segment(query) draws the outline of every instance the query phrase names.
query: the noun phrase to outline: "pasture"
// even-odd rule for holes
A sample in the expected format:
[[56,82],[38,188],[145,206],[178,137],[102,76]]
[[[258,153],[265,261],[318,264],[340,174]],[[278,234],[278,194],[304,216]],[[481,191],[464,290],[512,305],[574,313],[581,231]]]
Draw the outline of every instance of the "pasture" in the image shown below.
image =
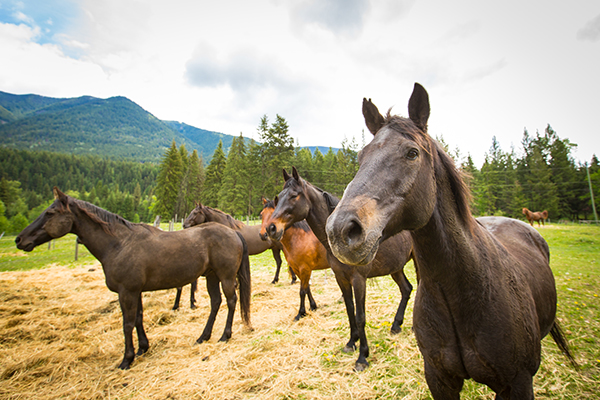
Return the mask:
[[[68,235],[56,241],[52,250],[43,244],[29,254],[16,250],[13,235],[0,239],[0,399],[191,399],[430,399],[422,368],[423,362],[411,330],[413,300],[409,302],[402,333],[392,336],[388,332],[401,295],[390,276],[371,280],[367,288],[367,334],[371,351],[369,368],[361,373],[352,371],[357,354],[344,354],[341,350],[348,338],[348,322],[340,291],[330,270],[313,272],[311,287],[319,308],[298,322],[294,322],[299,302],[299,284],[291,285],[283,267],[279,284],[271,285],[275,264],[270,251],[251,257],[252,283],[252,332],[246,330],[236,310],[232,340],[219,344],[217,333],[207,344],[195,345],[209,313],[209,302],[203,278],[199,283],[196,311],[189,308],[189,286],[185,286],[180,311],[170,311],[176,290],[144,293],[144,320],[151,348],[144,356],[136,358],[129,371],[116,369],[123,350],[121,315],[116,294],[107,289],[100,264],[80,245],[78,262],[73,262],[75,236]],[[550,338],[544,339],[541,367],[534,379],[536,399],[596,399],[600,385],[600,226],[548,224],[538,230],[549,243],[558,293],[558,316],[580,368],[575,371]],[[487,388],[469,381],[461,393],[464,399],[493,399],[493,394]],[[222,309],[213,332],[222,332],[226,313]],[[416,289],[416,278],[411,261],[404,270]]]

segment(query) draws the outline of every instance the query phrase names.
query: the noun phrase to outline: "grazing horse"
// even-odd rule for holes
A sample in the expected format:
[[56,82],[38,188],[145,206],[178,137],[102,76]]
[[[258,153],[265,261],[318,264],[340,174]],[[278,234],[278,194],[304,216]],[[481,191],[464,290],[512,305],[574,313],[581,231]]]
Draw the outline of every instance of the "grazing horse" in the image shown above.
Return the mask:
[[375,137],[359,154],[360,168],[352,182],[347,187],[343,198],[328,220],[326,230],[332,251],[340,260],[353,265],[364,265],[372,259],[387,238],[399,232],[410,231],[420,278],[414,306],[413,329],[424,360],[425,377],[434,399],[458,399],[465,379],[471,379],[489,386],[497,395],[496,399],[534,399],[532,380],[540,364],[542,338],[549,333],[569,359],[574,362],[556,318],[557,297],[554,279],[549,263],[549,247],[540,234],[522,221],[500,217],[473,218],[469,209],[470,193],[459,171],[440,145],[427,134],[427,122],[430,111],[428,94],[422,86],[416,83],[409,104],[409,119],[389,114],[384,118],[370,100],[363,99],[363,113],[367,127]]
[[[282,248],[280,243],[271,240],[265,241],[259,237],[260,225],[249,226],[240,221],[236,220],[228,214],[216,209],[203,205],[198,202],[183,223],[183,228],[187,228],[207,222],[216,222],[238,231],[243,235],[248,247],[249,255],[257,255],[271,248],[276,264],[276,269],[275,276],[272,282],[274,284],[278,282],[279,278],[280,269],[282,262],[280,252]],[[195,298],[194,294],[197,286],[197,282],[192,282],[190,304],[191,302],[191,308],[195,308]],[[173,310],[178,309],[182,290],[182,288],[177,288],[177,293],[173,308]],[[289,270],[292,277],[292,285],[296,280],[296,276],[291,268]]]
[[206,224],[200,227],[172,232],[166,232],[149,225],[132,223],[117,215],[104,210],[89,203],[72,198],[54,187],[55,201],[33,222],[20,233],[15,240],[18,248],[25,251],[32,251],[36,246],[71,233],[77,235],[79,241],[101,262],[105,276],[107,287],[118,295],[123,317],[123,328],[125,340],[125,353],[119,368],[128,369],[136,356],[132,335],[135,326],[138,337],[138,355],[145,353],[150,346],[143,325],[142,292],[175,288],[191,283],[200,276],[205,276],[211,301],[211,311],[204,330],[196,343],[201,343],[210,339],[214,323],[222,300],[220,285],[227,300],[228,311],[225,329],[219,341],[226,341],[231,337],[233,319],[237,301],[235,286],[239,286],[241,314],[243,320],[250,328],[250,301],[251,293],[250,270],[247,246],[241,234],[220,224]]
[[285,230],[294,223],[305,219],[316,236],[327,251],[327,258],[342,292],[351,330],[351,336],[343,351],[348,353],[356,350],[356,341],[360,340],[359,356],[355,364],[355,370],[361,371],[368,367],[369,349],[365,332],[366,317],[365,312],[366,278],[390,275],[399,286],[402,296],[391,330],[395,333],[400,331],[406,306],[412,290],[412,286],[403,272],[404,265],[412,258],[412,242],[408,233],[402,233],[383,243],[379,252],[373,262],[363,266],[354,266],[341,263],[331,252],[325,230],[326,221],[340,199],[314,186],[300,177],[295,167],[291,176],[283,169],[285,183],[283,189],[278,196],[278,203],[273,213],[267,222],[267,233],[273,240],[281,240]]
[[549,211],[545,210],[541,212],[533,212],[527,209],[528,208],[523,208],[522,212],[526,217],[530,224],[533,226],[533,222],[536,221],[538,222],[538,226],[540,226],[540,220],[543,226],[544,225],[545,225],[544,221],[548,218],[548,212]]
[[[286,229],[280,241],[283,248],[284,255],[290,267],[300,280],[300,307],[297,315],[294,319],[297,321],[306,315],[305,301],[307,296],[310,304],[310,309],[313,311],[317,309],[317,305],[312,295],[310,287],[310,280],[312,271],[330,268],[327,258],[327,252],[325,248],[314,234],[305,220],[293,223],[290,227]],[[260,214],[262,221],[260,233],[261,237],[265,240],[269,240],[266,230],[278,199],[276,196],[275,201],[268,200],[263,197],[263,208]]]

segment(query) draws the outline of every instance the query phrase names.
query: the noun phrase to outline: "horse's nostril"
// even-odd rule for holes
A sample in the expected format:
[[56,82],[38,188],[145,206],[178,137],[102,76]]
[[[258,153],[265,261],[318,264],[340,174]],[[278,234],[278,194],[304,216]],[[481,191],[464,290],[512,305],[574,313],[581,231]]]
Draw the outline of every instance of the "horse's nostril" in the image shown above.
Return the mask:
[[17,245],[21,242],[21,238],[18,236],[15,240],[15,242]]
[[351,220],[348,224],[346,228],[346,235],[348,242],[349,245],[356,241],[361,239],[363,231],[362,227],[359,222],[355,220]]

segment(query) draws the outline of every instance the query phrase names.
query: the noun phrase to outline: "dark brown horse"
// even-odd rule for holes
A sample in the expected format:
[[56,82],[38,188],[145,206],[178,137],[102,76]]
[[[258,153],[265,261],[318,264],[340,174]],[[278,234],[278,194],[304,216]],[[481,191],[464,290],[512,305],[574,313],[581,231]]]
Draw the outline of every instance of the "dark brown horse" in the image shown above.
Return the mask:
[[[327,251],[314,234],[305,220],[294,223],[286,229],[280,240],[286,260],[293,271],[300,278],[300,307],[295,320],[298,320],[306,315],[305,301],[307,296],[310,304],[310,309],[313,311],[317,309],[317,305],[312,295],[310,287],[310,280],[312,271],[330,268],[327,258]],[[266,229],[270,222],[270,218],[275,208],[275,202],[267,199],[263,198],[263,209],[260,214],[262,222],[260,233],[261,237],[269,241]]]
[[414,306],[413,328],[424,360],[426,381],[435,399],[458,399],[464,380],[469,378],[486,385],[496,392],[498,399],[533,399],[532,378],[540,364],[541,341],[549,332],[563,352],[572,359],[556,319],[556,292],[553,274],[549,265],[549,247],[538,232],[521,221],[500,217],[473,218],[470,212],[470,192],[452,160],[426,132],[430,109],[428,95],[422,86],[416,83],[409,104],[409,118],[388,115],[384,118],[370,100],[363,100],[363,112],[367,127],[376,136],[359,154],[360,169],[346,189],[344,197],[328,220],[327,233],[333,253],[342,261],[355,265],[363,265],[369,262],[389,237],[403,231],[411,231],[420,279]]
[[399,332],[404,316],[404,312],[412,290],[412,286],[403,272],[404,265],[412,258],[412,245],[409,233],[402,233],[384,243],[373,262],[363,266],[351,266],[338,261],[331,252],[325,230],[326,221],[339,200],[333,196],[300,178],[298,171],[294,168],[291,176],[284,170],[285,186],[278,196],[278,203],[267,224],[267,232],[272,239],[281,240],[285,230],[294,223],[305,219],[316,236],[326,249],[328,262],[334,272],[338,284],[342,292],[351,330],[351,338],[342,351],[351,352],[356,349],[356,342],[360,340],[359,356],[354,368],[359,371],[368,367],[369,349],[365,332],[366,317],[365,312],[366,278],[390,275],[399,286],[402,296],[392,327],[392,332]]
[[[280,253],[282,249],[281,244],[272,240],[264,241],[259,237],[260,225],[249,226],[240,221],[236,220],[228,214],[216,209],[203,205],[198,202],[183,223],[183,228],[187,228],[207,222],[216,222],[238,231],[243,235],[248,247],[249,254],[254,255],[259,254],[271,248],[276,264],[276,271],[272,284],[278,283],[282,261]],[[195,307],[195,293],[197,286],[197,281],[191,283],[190,305],[193,310]],[[173,308],[174,311],[179,308],[180,299],[183,288],[177,288],[177,292]],[[290,267],[291,283],[293,284],[296,280],[296,276]]]
[[78,239],[102,264],[108,289],[118,294],[123,317],[123,328],[125,340],[125,353],[119,368],[128,369],[136,356],[132,335],[135,326],[138,337],[138,355],[145,353],[150,346],[143,325],[142,292],[174,288],[189,284],[201,276],[205,276],[211,301],[211,310],[206,326],[197,343],[209,340],[222,299],[220,285],[227,299],[228,312],[225,329],[219,341],[226,341],[231,337],[233,320],[237,299],[235,287],[239,285],[241,313],[243,321],[250,327],[250,304],[251,288],[248,249],[241,234],[220,224],[206,224],[200,227],[173,232],[165,232],[155,227],[143,224],[135,224],[91,204],[66,195],[54,187],[55,201],[32,223],[17,236],[16,245],[20,250],[31,251],[37,246],[70,233],[77,235]]
[[549,211],[545,210],[541,212],[533,212],[527,209],[528,208],[523,208],[522,212],[526,217],[530,224],[533,226],[533,222],[536,221],[538,222],[538,226],[540,226],[540,220],[543,226],[544,225],[545,225],[544,221],[548,218],[548,212]]
[[[279,275],[282,262],[281,255],[282,247],[279,242],[270,240],[265,241],[260,236],[260,225],[247,225],[240,221],[235,219],[230,215],[220,210],[205,206],[198,202],[195,207],[184,221],[182,226],[185,228],[207,222],[214,222],[222,224],[240,232],[244,237],[247,243],[249,254],[252,255],[260,254],[265,251],[271,249],[277,266],[274,278],[272,284],[279,282]],[[290,268],[290,273],[292,276],[292,284],[297,280],[296,276]]]

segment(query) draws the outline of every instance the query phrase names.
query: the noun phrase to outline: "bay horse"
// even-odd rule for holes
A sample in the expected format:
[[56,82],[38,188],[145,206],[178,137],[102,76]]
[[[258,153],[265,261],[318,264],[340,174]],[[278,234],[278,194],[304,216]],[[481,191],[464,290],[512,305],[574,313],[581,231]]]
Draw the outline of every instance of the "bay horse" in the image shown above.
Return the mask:
[[541,212],[533,212],[527,209],[528,208],[523,208],[522,212],[526,217],[530,224],[533,226],[533,222],[536,221],[538,222],[538,226],[540,226],[540,220],[543,226],[544,225],[545,225],[544,221],[548,218],[548,212],[549,211],[545,210]]
[[22,231],[15,240],[17,248],[29,252],[37,246],[70,233],[77,235],[78,239],[102,264],[108,289],[118,294],[122,314],[125,343],[124,357],[118,368],[128,370],[136,355],[132,339],[133,327],[137,329],[138,343],[138,355],[144,354],[150,346],[143,325],[142,292],[175,288],[191,283],[200,276],[205,276],[211,301],[211,311],[205,327],[196,343],[201,343],[210,339],[214,323],[222,300],[220,285],[227,300],[228,312],[225,328],[220,341],[226,341],[231,337],[233,319],[237,301],[236,286],[238,286],[242,321],[250,328],[250,310],[251,284],[248,250],[242,234],[219,224],[206,224],[200,227],[172,232],[166,232],[149,225],[132,223],[119,216],[86,202],[72,198],[54,187],[55,200],[39,217]]
[[470,192],[460,172],[439,144],[427,134],[427,123],[430,111],[428,94],[421,85],[416,83],[408,104],[409,118],[389,115],[383,117],[369,98],[363,100],[363,113],[366,125],[375,138],[359,153],[359,171],[346,189],[343,199],[329,218],[326,229],[332,251],[341,261],[358,266],[367,264],[384,244],[397,233],[410,231],[420,278],[414,306],[413,329],[423,358],[426,381],[434,399],[458,399],[465,379],[472,379],[489,387],[497,394],[496,399],[534,399],[532,379],[540,364],[542,338],[549,333],[569,360],[576,366],[556,318],[557,297],[554,278],[549,265],[549,246],[537,231],[522,221],[501,217],[473,218],[470,212]]
[[[314,234],[305,220],[295,222],[286,229],[280,240],[283,249],[284,255],[291,269],[298,277],[300,281],[300,307],[297,315],[295,318],[296,322],[306,315],[306,309],[305,305],[306,297],[308,297],[311,312],[317,309],[317,305],[312,295],[310,287],[310,279],[313,270],[321,270],[330,268],[327,258],[327,252],[325,248]],[[270,223],[270,219],[275,209],[275,205],[278,199],[277,196],[274,200],[269,200],[262,197],[263,208],[260,214],[262,222],[260,233],[261,238],[268,240],[267,228]]]
[[278,194],[278,202],[271,216],[267,222],[267,233],[273,240],[281,240],[285,230],[294,223],[305,219],[313,232],[327,251],[327,260],[335,275],[338,284],[342,292],[350,327],[350,339],[343,349],[347,354],[356,350],[356,342],[360,340],[359,355],[354,368],[360,372],[368,367],[369,349],[365,331],[366,317],[365,310],[366,288],[366,278],[390,275],[400,288],[402,297],[392,325],[392,334],[400,331],[406,307],[413,287],[404,274],[404,266],[412,257],[412,242],[409,233],[401,233],[384,243],[373,262],[363,266],[355,266],[342,263],[332,253],[326,236],[325,227],[327,219],[339,201],[336,197],[314,186],[300,177],[294,166],[291,177],[284,168],[283,173],[285,182],[283,190]]
[[[259,233],[260,229],[260,225],[249,226],[242,222],[233,218],[232,216],[220,210],[205,206],[198,202],[195,207],[190,213],[183,223],[183,229],[187,228],[207,222],[216,222],[238,231],[242,234],[248,246],[249,255],[257,255],[271,248],[276,264],[276,270],[274,278],[272,282],[274,284],[279,281],[280,268],[282,263],[281,254],[282,247],[279,242],[268,240],[266,241],[262,240]],[[195,309],[195,298],[194,294],[197,286],[197,282],[192,282],[190,300],[191,308]],[[177,292],[173,308],[174,311],[179,308],[180,299],[183,288],[177,288]],[[292,285],[297,280],[296,276],[290,267],[291,280]]]

